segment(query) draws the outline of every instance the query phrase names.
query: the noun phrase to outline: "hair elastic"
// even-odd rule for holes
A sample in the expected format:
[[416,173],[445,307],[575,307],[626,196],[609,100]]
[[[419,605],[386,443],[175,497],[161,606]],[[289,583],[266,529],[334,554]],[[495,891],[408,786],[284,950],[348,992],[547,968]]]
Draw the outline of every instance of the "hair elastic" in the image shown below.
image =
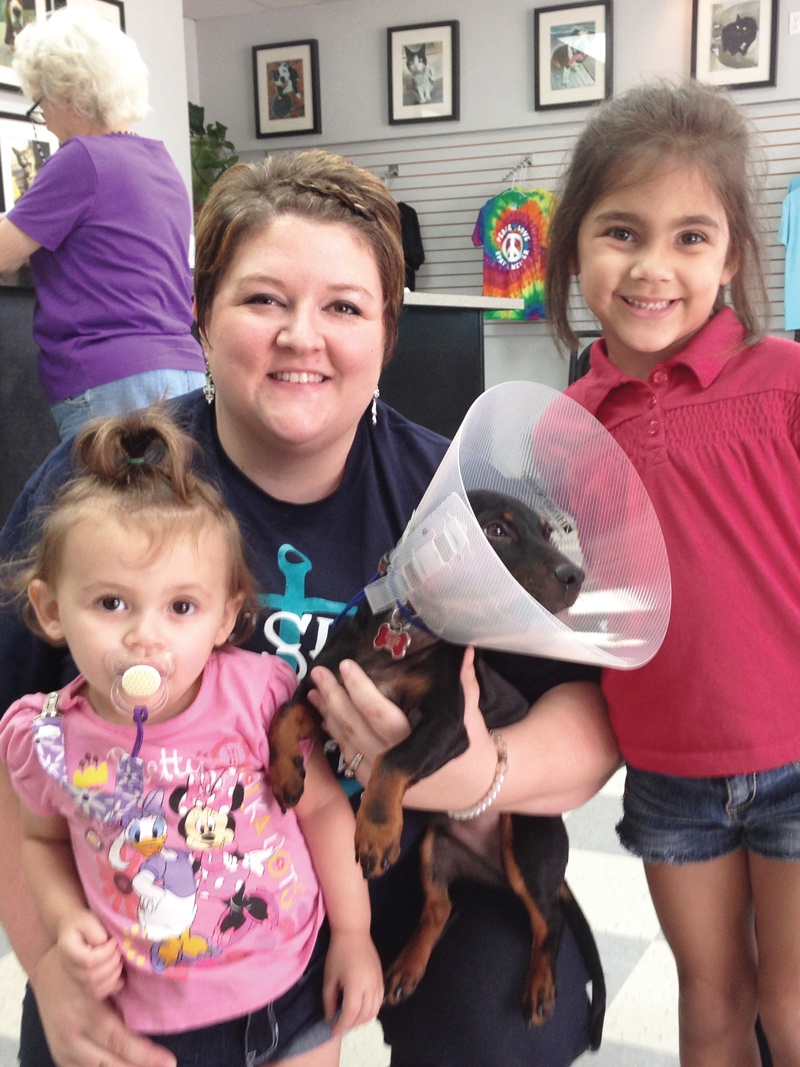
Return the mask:
[[142,464],[146,462],[145,457],[133,457],[127,456],[127,462],[131,464]]

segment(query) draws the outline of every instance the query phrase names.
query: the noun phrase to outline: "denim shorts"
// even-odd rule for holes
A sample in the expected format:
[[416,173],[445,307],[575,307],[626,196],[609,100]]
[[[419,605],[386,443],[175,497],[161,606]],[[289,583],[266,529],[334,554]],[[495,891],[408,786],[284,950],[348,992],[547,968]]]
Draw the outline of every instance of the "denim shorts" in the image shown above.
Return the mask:
[[175,1054],[179,1067],[252,1067],[299,1055],[328,1041],[332,1035],[332,1021],[326,1021],[322,1001],[323,974],[329,939],[329,928],[326,921],[321,929],[307,967],[298,981],[282,996],[251,1014],[206,1027],[180,1033],[150,1035],[152,1039]]
[[770,859],[800,861],[800,760],[770,770],[727,777],[688,778],[647,772],[628,765],[623,801],[624,813],[616,829],[623,846],[646,862],[681,864],[706,861],[723,856],[743,847]]
[[179,396],[199,388],[205,383],[204,372],[175,369],[155,369],[126,377],[87,390],[81,394],[52,404],[50,408],[62,441],[73,437],[85,422],[97,417],[114,415],[150,406],[164,397]]

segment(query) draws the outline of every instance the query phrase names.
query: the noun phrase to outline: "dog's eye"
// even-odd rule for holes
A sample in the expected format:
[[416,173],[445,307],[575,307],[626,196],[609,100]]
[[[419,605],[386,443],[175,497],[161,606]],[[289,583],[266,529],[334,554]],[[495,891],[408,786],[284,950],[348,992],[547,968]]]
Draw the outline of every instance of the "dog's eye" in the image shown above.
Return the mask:
[[502,523],[496,522],[489,522],[484,528],[485,535],[489,538],[500,538],[505,536],[509,536],[507,528]]
[[553,533],[553,528],[547,523],[543,521],[541,525],[542,530],[542,534],[545,541],[549,543]]

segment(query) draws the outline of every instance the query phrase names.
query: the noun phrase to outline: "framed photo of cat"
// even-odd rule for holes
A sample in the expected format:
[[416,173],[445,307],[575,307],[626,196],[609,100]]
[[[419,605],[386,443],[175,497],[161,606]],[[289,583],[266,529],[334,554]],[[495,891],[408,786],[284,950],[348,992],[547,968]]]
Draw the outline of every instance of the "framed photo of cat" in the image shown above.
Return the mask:
[[727,0],[693,0],[691,71],[693,77],[713,85],[734,88],[756,88],[776,85],[777,47],[779,0],[744,0],[738,3]]
[[389,125],[443,121],[457,121],[459,117],[459,21],[447,21],[389,28],[387,32],[388,44],[388,73]]
[[58,138],[43,125],[31,123],[22,116],[12,113],[0,112],[0,212],[8,211],[27,190],[46,159],[59,148]]
[[612,0],[600,3],[579,3],[534,9],[535,110],[587,106],[612,96]]
[[318,49],[317,39],[254,46],[252,50],[255,102],[256,136],[260,138],[280,137],[299,134],[321,133],[321,125]]

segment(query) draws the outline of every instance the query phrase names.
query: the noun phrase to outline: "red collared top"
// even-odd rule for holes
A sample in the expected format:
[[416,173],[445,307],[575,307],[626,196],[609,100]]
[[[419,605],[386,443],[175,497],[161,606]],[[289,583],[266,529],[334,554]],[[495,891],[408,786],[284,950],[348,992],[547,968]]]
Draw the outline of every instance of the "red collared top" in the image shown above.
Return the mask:
[[742,348],[743,330],[731,309],[723,309],[696,334],[682,352],[655,366],[646,382],[627,376],[611,365],[602,339],[592,346],[590,372],[566,391],[601,421],[631,459],[650,494],[666,540],[673,585],[672,613],[664,644],[649,664],[635,671],[604,670],[603,688],[609,703],[612,724],[626,761],[641,769],[683,776],[731,775],[771,768],[800,757],[800,345],[770,336],[755,346]]

